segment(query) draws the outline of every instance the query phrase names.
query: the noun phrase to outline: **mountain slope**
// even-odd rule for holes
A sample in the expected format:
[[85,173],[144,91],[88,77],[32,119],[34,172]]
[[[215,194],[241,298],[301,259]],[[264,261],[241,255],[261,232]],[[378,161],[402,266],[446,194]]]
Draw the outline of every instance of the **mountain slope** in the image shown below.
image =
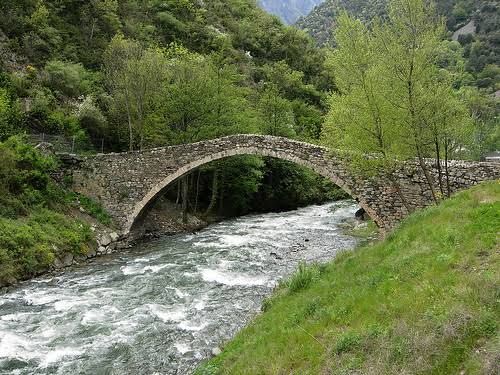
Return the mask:
[[290,24],[294,23],[299,17],[307,15],[313,8],[325,0],[259,0],[261,7],[270,13],[275,15],[281,18],[285,23]]
[[[464,48],[464,56],[467,60],[466,70],[473,75],[477,86],[492,91],[500,90],[500,5],[497,1],[463,0],[454,1],[450,0],[435,0],[438,12],[446,18],[447,27],[450,33],[450,39],[453,33]],[[367,23],[377,16],[384,17],[387,13],[387,5],[390,0],[327,0],[319,5],[308,15],[299,19],[295,25],[307,32],[321,45],[334,45],[333,36],[337,18],[343,10]]]
[[307,31],[320,45],[329,44],[331,41],[336,19],[340,14],[344,10],[353,15],[360,18],[364,21],[368,21],[378,15],[384,15],[388,0],[327,0],[314,8],[311,13],[306,16],[299,19],[296,23],[298,27]]

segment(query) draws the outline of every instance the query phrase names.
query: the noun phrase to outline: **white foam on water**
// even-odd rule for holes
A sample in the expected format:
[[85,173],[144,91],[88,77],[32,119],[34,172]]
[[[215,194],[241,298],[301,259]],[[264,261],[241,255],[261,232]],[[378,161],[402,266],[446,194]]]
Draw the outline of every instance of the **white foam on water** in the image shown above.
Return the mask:
[[189,294],[181,291],[181,290],[177,288],[173,288],[177,297],[182,299],[183,298],[187,297],[188,295],[189,297]]
[[56,294],[52,289],[50,295],[48,291],[32,291],[26,290],[23,298],[26,303],[37,306],[52,303],[60,299],[60,295]]
[[207,321],[197,325],[196,324],[188,320],[184,320],[177,325],[180,329],[187,331],[194,331],[192,332],[200,331],[206,327],[208,326],[208,325]]
[[164,322],[179,322],[183,320],[186,316],[186,311],[182,308],[178,308],[170,309],[162,305],[152,304],[148,304],[147,306],[152,314],[160,319]]
[[190,345],[185,343],[175,343],[174,346],[176,349],[180,354],[184,354],[190,351],[191,349]]
[[120,310],[113,306],[103,306],[96,309],[92,309],[85,312],[80,324],[87,325],[97,323],[112,319],[117,313],[120,313]]
[[225,246],[226,247],[240,247],[256,242],[257,239],[250,235],[227,235],[227,234],[219,237],[221,244]]
[[139,263],[150,262],[150,259],[148,258],[139,258],[135,259],[131,262],[135,263]]
[[40,332],[36,333],[40,336],[46,339],[49,339],[57,335],[58,333],[58,331],[53,328],[45,328]]
[[268,285],[269,279],[265,276],[261,276],[247,275],[239,273],[217,269],[201,268],[200,271],[202,278],[205,282],[215,282],[221,284],[232,286],[245,286]]
[[35,279],[31,280],[31,282],[36,283],[46,283],[50,282],[54,280],[54,277],[49,277],[51,278],[45,278]]
[[70,310],[74,307],[79,307],[88,302],[85,300],[71,299],[69,300],[60,300],[54,303],[54,309],[57,311],[61,312]]
[[194,304],[193,305],[194,308],[199,311],[203,310],[206,306],[206,302],[205,298],[201,298],[203,299],[196,300]]
[[176,266],[175,264],[167,263],[168,264],[150,266],[150,265],[146,266],[136,265],[138,264],[123,266],[122,265],[121,270],[124,275],[139,275],[144,274],[149,271],[152,273],[157,273],[162,270],[168,267],[172,267]]
[[0,358],[14,358],[27,361],[36,358],[37,354],[34,349],[32,340],[10,332],[6,331],[0,331]]
[[60,362],[64,358],[69,356],[74,357],[79,355],[83,353],[83,350],[74,348],[62,348],[49,351],[42,360],[40,364],[40,368],[45,368],[56,362]]
[[5,321],[15,322],[19,321],[24,317],[30,315],[30,313],[11,313],[13,314],[9,314],[1,316],[0,315],[0,320]]

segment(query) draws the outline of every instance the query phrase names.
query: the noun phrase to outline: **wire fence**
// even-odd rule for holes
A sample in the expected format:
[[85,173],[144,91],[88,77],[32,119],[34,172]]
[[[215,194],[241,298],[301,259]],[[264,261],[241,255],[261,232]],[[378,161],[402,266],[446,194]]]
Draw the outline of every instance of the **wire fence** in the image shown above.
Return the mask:
[[71,137],[67,137],[62,135],[54,135],[42,133],[34,133],[26,135],[29,143],[35,146],[45,142],[51,144],[54,152],[59,153],[82,154],[91,154],[111,152],[110,145],[106,143],[105,138],[84,138],[84,139],[75,136]]

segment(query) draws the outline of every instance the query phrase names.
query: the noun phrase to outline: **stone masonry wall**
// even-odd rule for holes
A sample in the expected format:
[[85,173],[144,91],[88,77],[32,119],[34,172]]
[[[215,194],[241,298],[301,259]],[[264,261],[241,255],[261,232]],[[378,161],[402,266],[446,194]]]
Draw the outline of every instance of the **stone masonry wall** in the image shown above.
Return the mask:
[[[169,184],[186,173],[208,162],[235,155],[247,154],[269,156],[291,161],[310,168],[328,178],[355,198],[379,226],[387,230],[391,228],[411,211],[432,204],[432,196],[422,172],[416,163],[408,162],[395,174],[400,193],[394,188],[395,184],[387,176],[379,175],[368,178],[355,175],[348,167],[348,162],[337,154],[322,147],[279,137],[252,135],[235,135],[218,139],[183,145],[124,153],[106,154],[83,158],[73,170],[73,186],[76,191],[96,199],[106,208],[121,230],[123,235],[127,235],[138,217],[147,211],[148,206],[162,191]],[[480,182],[500,178],[500,164],[479,162],[451,161],[449,165],[452,192],[467,188]],[[434,180],[437,181],[437,169],[433,160],[427,160]],[[401,200],[401,195],[405,198],[405,202]]]

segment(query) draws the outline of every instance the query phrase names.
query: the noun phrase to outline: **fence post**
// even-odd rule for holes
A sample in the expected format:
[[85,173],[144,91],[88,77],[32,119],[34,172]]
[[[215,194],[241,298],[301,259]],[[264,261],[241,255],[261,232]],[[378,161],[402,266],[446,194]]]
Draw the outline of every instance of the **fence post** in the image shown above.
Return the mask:
[[42,142],[46,141],[45,140],[45,133],[42,133]]
[[74,153],[75,141],[76,136],[73,136],[72,141],[71,153],[73,154]]
[[102,138],[101,141],[101,153],[104,153],[104,138]]

